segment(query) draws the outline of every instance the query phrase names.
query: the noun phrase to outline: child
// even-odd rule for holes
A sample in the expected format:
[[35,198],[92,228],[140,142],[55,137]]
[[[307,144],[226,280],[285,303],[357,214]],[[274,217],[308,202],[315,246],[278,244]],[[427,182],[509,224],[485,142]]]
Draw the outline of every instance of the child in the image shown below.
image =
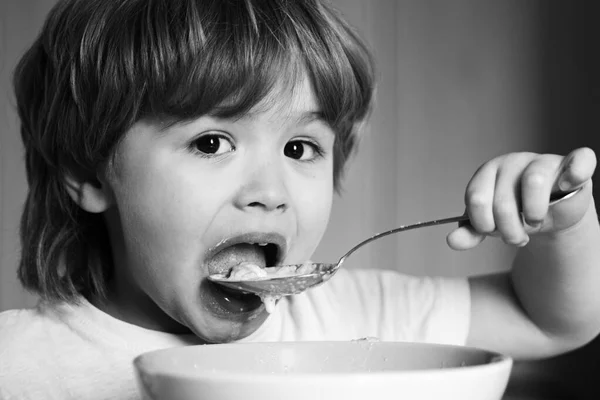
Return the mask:
[[[515,153],[493,159],[479,169],[468,184],[465,198],[471,225],[460,226],[447,237],[452,249],[468,249],[490,234],[521,247],[510,273],[467,279],[416,278],[385,270],[342,270],[326,284],[302,294],[281,299],[270,315],[258,297],[211,284],[206,278],[246,261],[261,266],[302,263],[311,256],[326,228],[334,191],[339,188],[344,165],[355,146],[358,129],[370,112],[373,88],[372,61],[363,43],[329,6],[316,0],[242,1],[201,0],[63,0],[53,8],[40,35],[18,65],[14,81],[25,149],[29,191],[20,227],[23,252],[18,274],[24,286],[42,296],[36,309],[8,311],[0,315],[0,399],[137,399],[131,359],[144,352],[172,346],[239,341],[342,340],[373,336],[380,339],[463,344],[493,349],[520,358],[546,357],[570,350],[589,342],[600,331],[600,298],[595,294],[600,278],[600,229],[590,190],[596,155],[586,147],[565,156]],[[550,193],[567,192],[582,188],[572,197],[549,208]]]

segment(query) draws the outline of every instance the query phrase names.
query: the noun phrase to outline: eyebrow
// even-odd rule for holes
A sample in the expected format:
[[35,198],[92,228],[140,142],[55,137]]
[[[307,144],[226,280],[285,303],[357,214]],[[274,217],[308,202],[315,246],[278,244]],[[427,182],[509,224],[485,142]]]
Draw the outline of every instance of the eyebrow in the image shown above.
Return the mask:
[[[324,112],[318,110],[310,110],[302,112],[296,113],[290,113],[287,117],[287,121],[297,125],[307,125],[313,122],[320,122],[328,126],[331,124],[326,120]],[[246,119],[251,120],[255,118],[258,113],[254,112],[249,112],[233,119],[237,120],[241,120]]]

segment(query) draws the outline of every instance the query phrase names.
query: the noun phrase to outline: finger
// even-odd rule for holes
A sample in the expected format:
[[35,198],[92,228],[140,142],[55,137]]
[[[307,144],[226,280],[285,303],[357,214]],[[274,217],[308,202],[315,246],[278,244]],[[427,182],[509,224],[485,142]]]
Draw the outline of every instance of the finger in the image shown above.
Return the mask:
[[520,211],[520,181],[522,172],[529,163],[533,156],[522,153],[521,154],[509,155],[499,168],[497,173],[493,204],[492,209],[497,232],[507,244],[523,246],[530,240],[522,223]]
[[465,199],[466,211],[469,216],[471,226],[480,233],[490,234],[495,231],[496,227],[494,220],[492,209],[495,182],[496,178],[497,165],[501,162],[501,158],[497,158],[482,165],[473,176],[467,186],[465,193]]
[[555,155],[541,155],[534,158],[527,166],[523,172],[521,179],[521,193],[522,215],[525,222],[535,230],[539,229],[548,212],[549,200],[556,177],[556,172],[560,167],[563,157]]
[[582,147],[571,152],[565,157],[560,170],[557,182],[558,189],[561,191],[571,191],[583,186],[586,182],[590,180],[595,170],[597,161],[594,151],[586,147]]
[[470,225],[467,224],[459,227],[447,235],[446,239],[448,246],[454,250],[467,250],[472,248],[478,245],[485,239],[486,235],[478,232]]

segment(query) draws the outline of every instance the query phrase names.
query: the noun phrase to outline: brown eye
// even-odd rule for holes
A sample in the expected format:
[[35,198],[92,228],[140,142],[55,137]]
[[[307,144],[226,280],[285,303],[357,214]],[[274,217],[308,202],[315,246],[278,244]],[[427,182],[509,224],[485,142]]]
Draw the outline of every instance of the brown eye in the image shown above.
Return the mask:
[[216,155],[226,153],[235,150],[235,148],[228,138],[221,135],[212,134],[208,134],[202,136],[194,141],[193,144],[194,149],[201,153],[208,155]]
[[317,145],[311,142],[299,140],[294,140],[287,143],[284,148],[284,156],[297,160],[304,161],[313,161],[317,158],[322,155],[322,153]]

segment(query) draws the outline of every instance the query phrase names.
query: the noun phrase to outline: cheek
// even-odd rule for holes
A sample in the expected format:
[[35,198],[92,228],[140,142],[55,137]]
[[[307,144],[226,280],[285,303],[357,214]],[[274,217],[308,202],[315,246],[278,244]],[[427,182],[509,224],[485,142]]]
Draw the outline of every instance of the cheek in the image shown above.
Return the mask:
[[[194,216],[191,212],[194,195],[194,190],[181,190],[190,186],[185,181],[171,175],[169,179],[163,179],[160,173],[150,173],[146,176],[136,180],[131,184],[123,186],[117,199],[119,209],[122,211],[123,218],[128,218],[123,224],[130,227],[135,232],[152,236],[177,237],[177,233],[192,227],[190,219]],[[152,179],[146,178],[152,175]],[[181,196],[184,192],[187,196]]]
[[123,170],[117,185],[118,189],[117,201],[119,208],[132,218],[130,222],[138,229],[152,232],[157,235],[176,238],[180,236],[192,237],[199,233],[217,210],[226,195],[227,189],[223,187],[223,182],[214,178],[208,173],[203,174],[193,158],[168,150],[157,149],[135,159],[135,162],[129,162]]
[[176,279],[176,275],[186,275],[190,269],[197,272],[198,256],[202,254],[204,235],[219,207],[221,197],[220,192],[214,189],[206,190],[206,186],[199,184],[200,177],[187,171],[180,163],[177,169],[159,164],[146,163],[145,168],[135,166],[129,169],[117,186],[115,196],[122,224],[126,256],[133,268],[143,269],[147,273],[160,276],[166,270],[170,271],[168,279]]
[[318,245],[326,230],[330,215],[333,199],[333,179],[324,178],[317,183],[313,180],[310,189],[306,189],[299,194],[297,200],[298,214],[297,216],[299,233],[302,237],[301,249],[297,249],[305,254],[298,254],[301,262],[306,261],[306,257],[310,257]]

